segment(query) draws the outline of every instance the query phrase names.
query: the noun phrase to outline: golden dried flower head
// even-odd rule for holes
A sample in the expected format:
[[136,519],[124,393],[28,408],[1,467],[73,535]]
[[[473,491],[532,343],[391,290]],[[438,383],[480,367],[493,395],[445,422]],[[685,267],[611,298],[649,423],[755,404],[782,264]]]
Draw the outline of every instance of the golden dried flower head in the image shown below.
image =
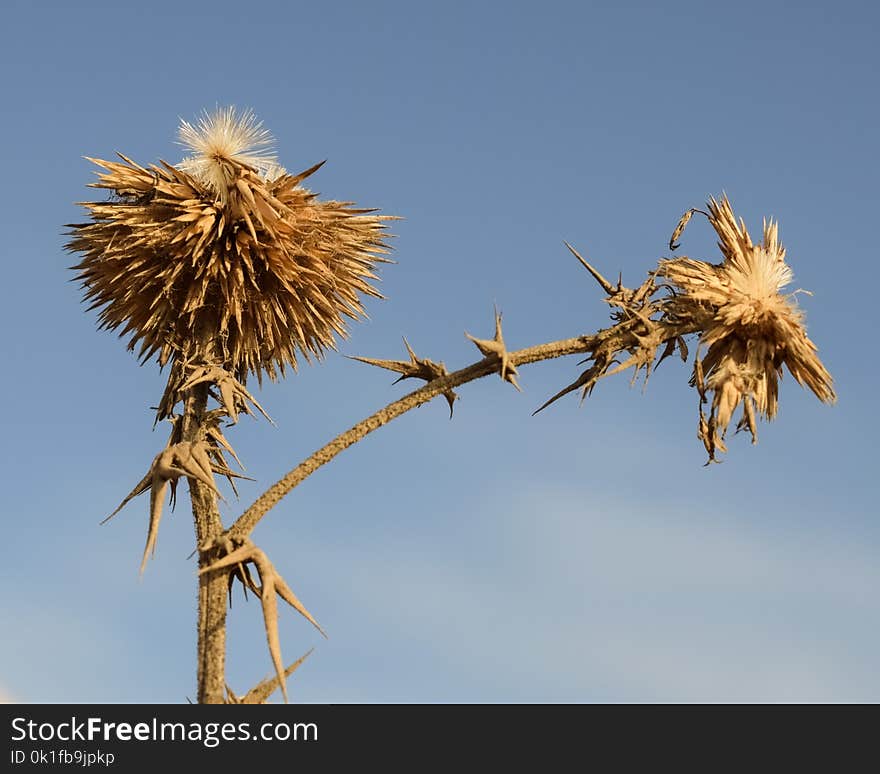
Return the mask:
[[288,365],[296,367],[298,353],[309,359],[335,346],[335,336],[346,336],[346,320],[364,316],[361,296],[382,297],[370,283],[377,263],[386,262],[385,221],[392,218],[354,207],[351,202],[321,201],[301,183],[322,164],[292,176],[278,166],[270,147],[273,139],[249,110],[238,115],[233,107],[203,115],[195,125],[182,121],[179,137],[192,153],[175,167],[164,162],[144,168],[121,154],[118,162],[89,159],[103,169],[93,186],[114,192],[108,201],[83,203],[90,215],[89,223],[73,224],[68,248],[85,256],[74,268],[92,308],[100,308],[100,326],[120,330],[144,361],[157,354],[160,365],[172,360],[210,357],[242,380],[249,372],[274,378]]
[[709,420],[701,419],[701,434],[712,459],[715,449],[724,451],[723,436],[738,406],[743,406],[739,427],[748,427],[754,440],[756,436],[755,411],[769,420],[776,415],[778,403],[778,384],[783,364],[800,384],[809,387],[820,400],[831,403],[836,399],[830,375],[818,358],[816,347],[806,334],[802,312],[797,306],[794,295],[780,293],[792,280],[792,271],[785,261],[785,250],[778,238],[777,224],[771,220],[764,220],[763,241],[758,245],[753,243],[742,219],[738,222],[725,195],[719,202],[713,198],[708,202],[709,220],[717,234],[724,261],[717,265],[685,257],[660,261],[660,273],[676,289],[668,307],[678,317],[700,321],[702,332],[700,344],[709,348],[703,358],[698,357],[693,380],[703,396],[706,391],[714,393]]

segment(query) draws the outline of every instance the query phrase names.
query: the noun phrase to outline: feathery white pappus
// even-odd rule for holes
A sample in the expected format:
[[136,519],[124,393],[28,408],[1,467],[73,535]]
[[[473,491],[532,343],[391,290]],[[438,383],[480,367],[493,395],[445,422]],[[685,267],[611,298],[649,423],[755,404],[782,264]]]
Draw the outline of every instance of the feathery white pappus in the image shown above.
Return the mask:
[[265,179],[275,179],[286,171],[278,165],[273,149],[274,138],[249,108],[238,115],[234,106],[216,109],[212,114],[204,111],[195,126],[182,118],[178,132],[179,143],[190,149],[194,154],[183,159],[177,166],[219,195],[223,197],[235,178],[235,163],[252,168]]

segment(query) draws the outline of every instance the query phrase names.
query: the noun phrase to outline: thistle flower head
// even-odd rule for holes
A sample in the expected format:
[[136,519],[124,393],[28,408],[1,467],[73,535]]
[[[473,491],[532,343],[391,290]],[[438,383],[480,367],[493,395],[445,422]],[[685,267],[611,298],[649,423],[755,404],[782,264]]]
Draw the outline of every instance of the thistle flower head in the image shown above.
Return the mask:
[[320,358],[346,331],[346,320],[363,316],[362,296],[382,297],[369,281],[376,279],[374,268],[388,251],[383,234],[388,217],[355,207],[349,202],[321,201],[301,184],[320,164],[297,175],[286,174],[270,151],[271,137],[249,110],[239,115],[229,107],[180,126],[180,140],[194,152],[175,167],[164,162],[144,168],[120,153],[121,162],[90,159],[102,169],[93,186],[114,192],[109,201],[85,202],[90,221],[73,225],[67,249],[84,254],[74,268],[92,308],[99,308],[101,327],[120,330],[145,361],[156,354],[160,363],[211,359],[243,382],[248,372],[273,378],[288,365],[296,368],[298,355]]
[[808,387],[825,403],[836,399],[830,375],[818,358],[816,347],[806,334],[802,312],[798,307],[793,294],[783,295],[781,291],[793,280],[792,270],[785,262],[785,249],[779,241],[777,224],[771,220],[764,220],[762,243],[754,245],[742,219],[737,222],[727,197],[709,199],[709,221],[717,233],[724,261],[716,265],[684,257],[660,262],[660,274],[672,284],[676,292],[667,305],[676,317],[698,320],[702,330],[701,345],[707,347],[706,355],[698,362],[693,381],[700,390],[713,393],[710,418],[701,425],[701,433],[712,457],[716,448],[724,452],[723,436],[738,406],[744,410],[739,427],[748,427],[755,439],[755,410],[769,420],[776,415],[778,404],[778,382],[784,364],[799,383]]

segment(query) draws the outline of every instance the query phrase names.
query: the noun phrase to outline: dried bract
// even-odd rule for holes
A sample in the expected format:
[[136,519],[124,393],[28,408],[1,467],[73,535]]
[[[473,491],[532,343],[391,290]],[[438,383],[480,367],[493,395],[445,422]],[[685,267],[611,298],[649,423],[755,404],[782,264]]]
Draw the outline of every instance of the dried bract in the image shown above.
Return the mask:
[[[532,413],[538,413],[567,394],[580,388],[582,401],[590,394],[600,379],[633,368],[632,383],[643,370],[645,386],[653,368],[679,346],[686,359],[686,346],[681,335],[694,331],[689,322],[668,324],[662,317],[662,299],[654,298],[658,290],[655,271],[636,289],[625,287],[620,276],[615,286],[580,255],[567,241],[566,246],[607,295],[604,301],[614,308],[611,315],[616,324],[584,339],[589,342],[589,356],[579,364],[590,364],[579,377],[552,396]],[[665,347],[658,358],[658,349]]]
[[199,384],[207,382],[215,385],[219,392],[219,402],[232,424],[237,424],[239,410],[250,413],[248,402],[254,405],[269,422],[274,424],[271,418],[246,388],[227,371],[216,364],[189,365],[191,372],[190,378],[179,387],[179,392],[183,393],[190,388]]

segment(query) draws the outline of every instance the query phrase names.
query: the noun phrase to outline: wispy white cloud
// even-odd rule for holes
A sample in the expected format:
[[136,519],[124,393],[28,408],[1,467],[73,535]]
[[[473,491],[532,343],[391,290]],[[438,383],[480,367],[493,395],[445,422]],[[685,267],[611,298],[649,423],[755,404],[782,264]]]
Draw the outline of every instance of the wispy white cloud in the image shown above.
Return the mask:
[[523,485],[505,495],[493,494],[476,523],[470,546],[429,546],[378,534],[375,546],[341,553],[299,543],[300,571],[305,574],[332,567],[344,568],[350,603],[367,613],[375,629],[407,642],[406,648],[430,650],[438,666],[438,682],[451,673],[464,701],[844,701],[877,699],[880,682],[873,669],[872,648],[880,646],[877,625],[880,602],[869,591],[880,587],[880,567],[866,548],[836,532],[791,535],[758,526],[721,507],[699,514],[691,507],[608,500],[584,506],[582,493]]

